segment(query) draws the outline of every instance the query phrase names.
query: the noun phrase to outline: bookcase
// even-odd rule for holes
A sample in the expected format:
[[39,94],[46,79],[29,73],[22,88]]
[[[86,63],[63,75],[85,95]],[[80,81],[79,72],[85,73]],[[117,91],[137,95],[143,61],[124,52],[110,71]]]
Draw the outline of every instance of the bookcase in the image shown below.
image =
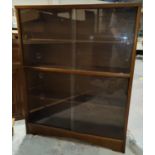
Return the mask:
[[25,101],[24,105],[26,122],[27,133],[61,137],[74,138],[112,149],[116,151],[125,152],[126,135],[132,85],[135,57],[135,53],[137,37],[137,33],[139,26],[141,3],[127,3],[121,2],[119,3],[91,4],[75,5],[20,6],[16,6],[20,43],[22,64],[24,71],[24,80],[23,84],[25,89]]

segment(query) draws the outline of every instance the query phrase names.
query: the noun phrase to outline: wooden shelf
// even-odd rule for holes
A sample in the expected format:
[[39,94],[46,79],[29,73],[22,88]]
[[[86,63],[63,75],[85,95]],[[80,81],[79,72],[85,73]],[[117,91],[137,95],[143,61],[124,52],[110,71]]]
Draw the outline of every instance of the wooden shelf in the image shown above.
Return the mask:
[[23,43],[26,44],[48,44],[63,43],[92,43],[107,44],[128,44],[128,41],[118,40],[79,40],[63,39],[27,39],[29,40],[24,40]]
[[107,72],[91,71],[80,70],[72,69],[57,68],[53,68],[49,66],[50,67],[45,66],[47,67],[43,66],[34,66],[36,67],[30,66],[26,66],[23,68],[27,69],[31,69],[39,71],[48,72],[64,73],[69,74],[75,74],[82,75],[93,76],[108,77],[115,77],[126,78],[130,78],[130,74],[124,73],[119,73]]

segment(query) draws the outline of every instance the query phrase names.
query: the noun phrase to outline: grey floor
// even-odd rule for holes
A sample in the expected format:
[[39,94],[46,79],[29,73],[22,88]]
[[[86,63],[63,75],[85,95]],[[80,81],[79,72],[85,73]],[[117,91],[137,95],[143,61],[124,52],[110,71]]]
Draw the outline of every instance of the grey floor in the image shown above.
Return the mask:
[[[91,145],[77,141],[73,140],[65,139],[60,139],[51,137],[47,137],[28,135],[25,134],[25,127],[24,120],[20,121],[17,121],[15,124],[13,140],[13,155],[121,155],[122,153],[115,152],[104,148]],[[143,66],[143,62],[141,58],[139,57],[136,61],[134,76],[133,87],[132,91],[131,104],[129,118],[128,130],[127,139],[126,151],[125,155],[142,155],[143,143],[143,89],[143,72],[142,68]]]

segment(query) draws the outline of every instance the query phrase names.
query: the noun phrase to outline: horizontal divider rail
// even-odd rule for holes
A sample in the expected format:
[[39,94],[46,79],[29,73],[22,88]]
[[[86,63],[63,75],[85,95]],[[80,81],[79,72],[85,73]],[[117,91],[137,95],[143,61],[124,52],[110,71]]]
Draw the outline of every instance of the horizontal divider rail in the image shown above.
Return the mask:
[[108,72],[94,71],[90,71],[75,69],[71,69],[55,68],[50,67],[38,66],[34,66],[36,67],[30,66],[24,66],[25,69],[29,69],[45,72],[49,72],[62,73],[71,74],[84,75],[91,76],[106,77],[110,77],[125,78],[130,78],[130,74],[128,73],[124,73]]

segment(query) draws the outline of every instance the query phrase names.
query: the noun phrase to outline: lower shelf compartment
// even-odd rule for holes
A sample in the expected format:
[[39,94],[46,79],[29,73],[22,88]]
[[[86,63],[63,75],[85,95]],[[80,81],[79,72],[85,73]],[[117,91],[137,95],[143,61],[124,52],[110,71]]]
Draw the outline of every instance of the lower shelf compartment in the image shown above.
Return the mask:
[[100,97],[94,97],[90,95],[86,94],[84,95],[78,96],[72,100],[67,100],[58,104],[52,105],[48,107],[43,108],[40,110],[31,113],[29,118],[30,122],[47,126],[52,127],[60,128],[78,132],[81,133],[112,138],[119,139],[123,139],[124,135],[123,122],[124,109],[122,106],[109,104],[104,104],[99,102]]
[[[86,140],[90,138],[90,142],[96,141],[97,145],[99,143],[104,146],[106,142],[102,139],[107,139],[110,146],[113,140],[121,142],[124,140],[125,135],[125,110],[126,106],[127,96],[128,79],[124,78],[112,78],[81,75],[58,73],[46,73],[38,71],[33,71],[27,70],[27,76],[29,87],[29,97],[28,95],[29,103],[28,101],[29,107],[32,106],[32,109],[28,109],[29,112],[27,120],[28,124],[33,124],[35,126],[30,133],[44,134],[45,131],[52,135],[68,137],[75,138],[79,137],[76,135],[80,135],[81,139]],[[119,151],[123,150],[123,144],[119,144]],[[39,126],[39,130],[36,126]],[[30,131],[32,129],[27,129]],[[110,147],[113,148],[113,145]],[[48,129],[49,131],[45,130]]]
[[125,140],[111,139],[113,138],[100,137],[86,134],[82,134],[80,133],[57,128],[51,127],[46,126],[33,123],[28,123],[27,126],[27,133],[32,134],[37,134],[47,136],[64,137],[70,138],[73,139],[77,139],[83,141],[88,142],[94,145],[97,145],[105,147],[111,149],[115,151],[123,152],[124,154],[125,150]]

